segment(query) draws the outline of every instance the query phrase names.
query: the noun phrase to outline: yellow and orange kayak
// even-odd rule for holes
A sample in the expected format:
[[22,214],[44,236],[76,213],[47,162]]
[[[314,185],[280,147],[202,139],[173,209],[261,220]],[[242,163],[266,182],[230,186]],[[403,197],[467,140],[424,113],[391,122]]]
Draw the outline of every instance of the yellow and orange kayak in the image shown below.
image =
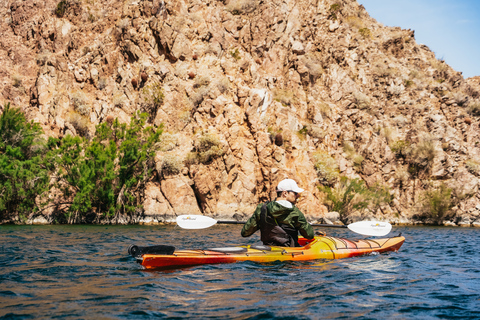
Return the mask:
[[170,268],[208,264],[232,263],[242,261],[268,262],[279,261],[301,261],[321,259],[335,259],[346,258],[364,255],[372,253],[380,253],[399,250],[406,239],[402,236],[398,236],[389,238],[375,239],[351,240],[343,238],[324,236],[317,236],[313,239],[309,240],[300,237],[299,240],[301,247],[283,247],[259,245],[253,245],[219,248],[213,248],[201,250],[177,250],[173,247],[165,246],[157,246],[161,250],[139,250],[135,245],[133,249],[129,248],[129,253],[137,259],[137,262],[147,269]]

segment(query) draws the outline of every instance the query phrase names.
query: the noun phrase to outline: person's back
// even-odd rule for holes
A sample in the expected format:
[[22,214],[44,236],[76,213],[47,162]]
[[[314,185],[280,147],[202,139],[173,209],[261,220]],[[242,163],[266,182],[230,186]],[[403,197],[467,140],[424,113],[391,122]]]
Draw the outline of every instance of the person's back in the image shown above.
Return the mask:
[[295,181],[289,179],[285,179],[280,182],[277,188],[277,197],[274,201],[263,204],[259,204],[251,218],[247,221],[242,229],[241,234],[243,237],[247,237],[259,230],[261,231],[261,240],[265,245],[288,246],[298,246],[298,231],[306,238],[311,240],[314,236],[314,230],[306,220],[304,214],[293,204],[296,202],[300,192],[305,191],[298,187]]

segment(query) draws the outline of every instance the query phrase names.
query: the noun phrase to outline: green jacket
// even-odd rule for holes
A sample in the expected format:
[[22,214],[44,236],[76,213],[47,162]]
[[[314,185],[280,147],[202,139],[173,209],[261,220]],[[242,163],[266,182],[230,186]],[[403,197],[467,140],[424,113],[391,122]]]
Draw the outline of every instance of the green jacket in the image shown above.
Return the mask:
[[[295,206],[292,208],[288,208],[274,201],[267,203],[267,211],[276,221],[278,225],[282,224],[287,225],[299,231],[302,236],[308,239],[314,239],[314,231],[311,225],[307,222],[305,217],[301,211]],[[263,203],[258,205],[254,213],[245,224],[242,229],[241,234],[243,237],[247,237],[259,230],[260,226],[259,224],[260,220],[261,210]]]

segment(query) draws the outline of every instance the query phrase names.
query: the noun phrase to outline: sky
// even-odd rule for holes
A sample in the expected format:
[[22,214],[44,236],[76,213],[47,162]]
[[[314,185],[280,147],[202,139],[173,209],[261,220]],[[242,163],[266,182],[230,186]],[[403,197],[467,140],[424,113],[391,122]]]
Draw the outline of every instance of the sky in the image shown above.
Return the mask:
[[442,59],[455,70],[463,73],[464,78],[475,76],[480,76],[480,0],[356,0],[365,7],[369,15],[386,26],[398,26],[402,28],[415,30],[415,38],[417,43],[427,45],[435,54],[437,59]]

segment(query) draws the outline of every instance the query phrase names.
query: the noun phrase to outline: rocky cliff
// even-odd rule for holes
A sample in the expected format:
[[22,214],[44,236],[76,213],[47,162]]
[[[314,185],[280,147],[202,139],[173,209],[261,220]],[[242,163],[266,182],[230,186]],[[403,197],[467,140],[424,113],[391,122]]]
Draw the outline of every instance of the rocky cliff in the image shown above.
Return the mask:
[[[387,187],[394,199],[376,210],[351,212],[344,222],[373,217],[397,223],[428,222],[430,218],[420,206],[435,190],[449,190],[444,196],[451,200],[444,218],[448,224],[480,225],[479,175],[480,171],[479,101],[480,78],[465,79],[443,61],[438,60],[429,48],[416,42],[413,30],[387,27],[377,22],[354,0],[224,0],[29,0],[6,0],[0,6],[0,105],[8,101],[25,111],[29,119],[39,122],[48,136],[91,135],[97,124],[115,118],[126,123],[136,110],[148,111],[152,124],[165,124],[161,151],[156,154],[157,174],[148,182],[144,195],[144,213],[131,221],[157,222],[168,221],[180,214],[203,214],[220,218],[244,219],[252,213],[257,203],[272,198],[275,185],[284,178],[294,178],[306,191],[299,204],[310,221],[339,220],[339,216],[327,210],[325,196],[317,187],[323,185],[335,186],[339,176],[362,179],[368,186],[381,185]],[[202,152],[202,141],[217,149],[204,150],[205,161],[191,161],[192,152]]]

